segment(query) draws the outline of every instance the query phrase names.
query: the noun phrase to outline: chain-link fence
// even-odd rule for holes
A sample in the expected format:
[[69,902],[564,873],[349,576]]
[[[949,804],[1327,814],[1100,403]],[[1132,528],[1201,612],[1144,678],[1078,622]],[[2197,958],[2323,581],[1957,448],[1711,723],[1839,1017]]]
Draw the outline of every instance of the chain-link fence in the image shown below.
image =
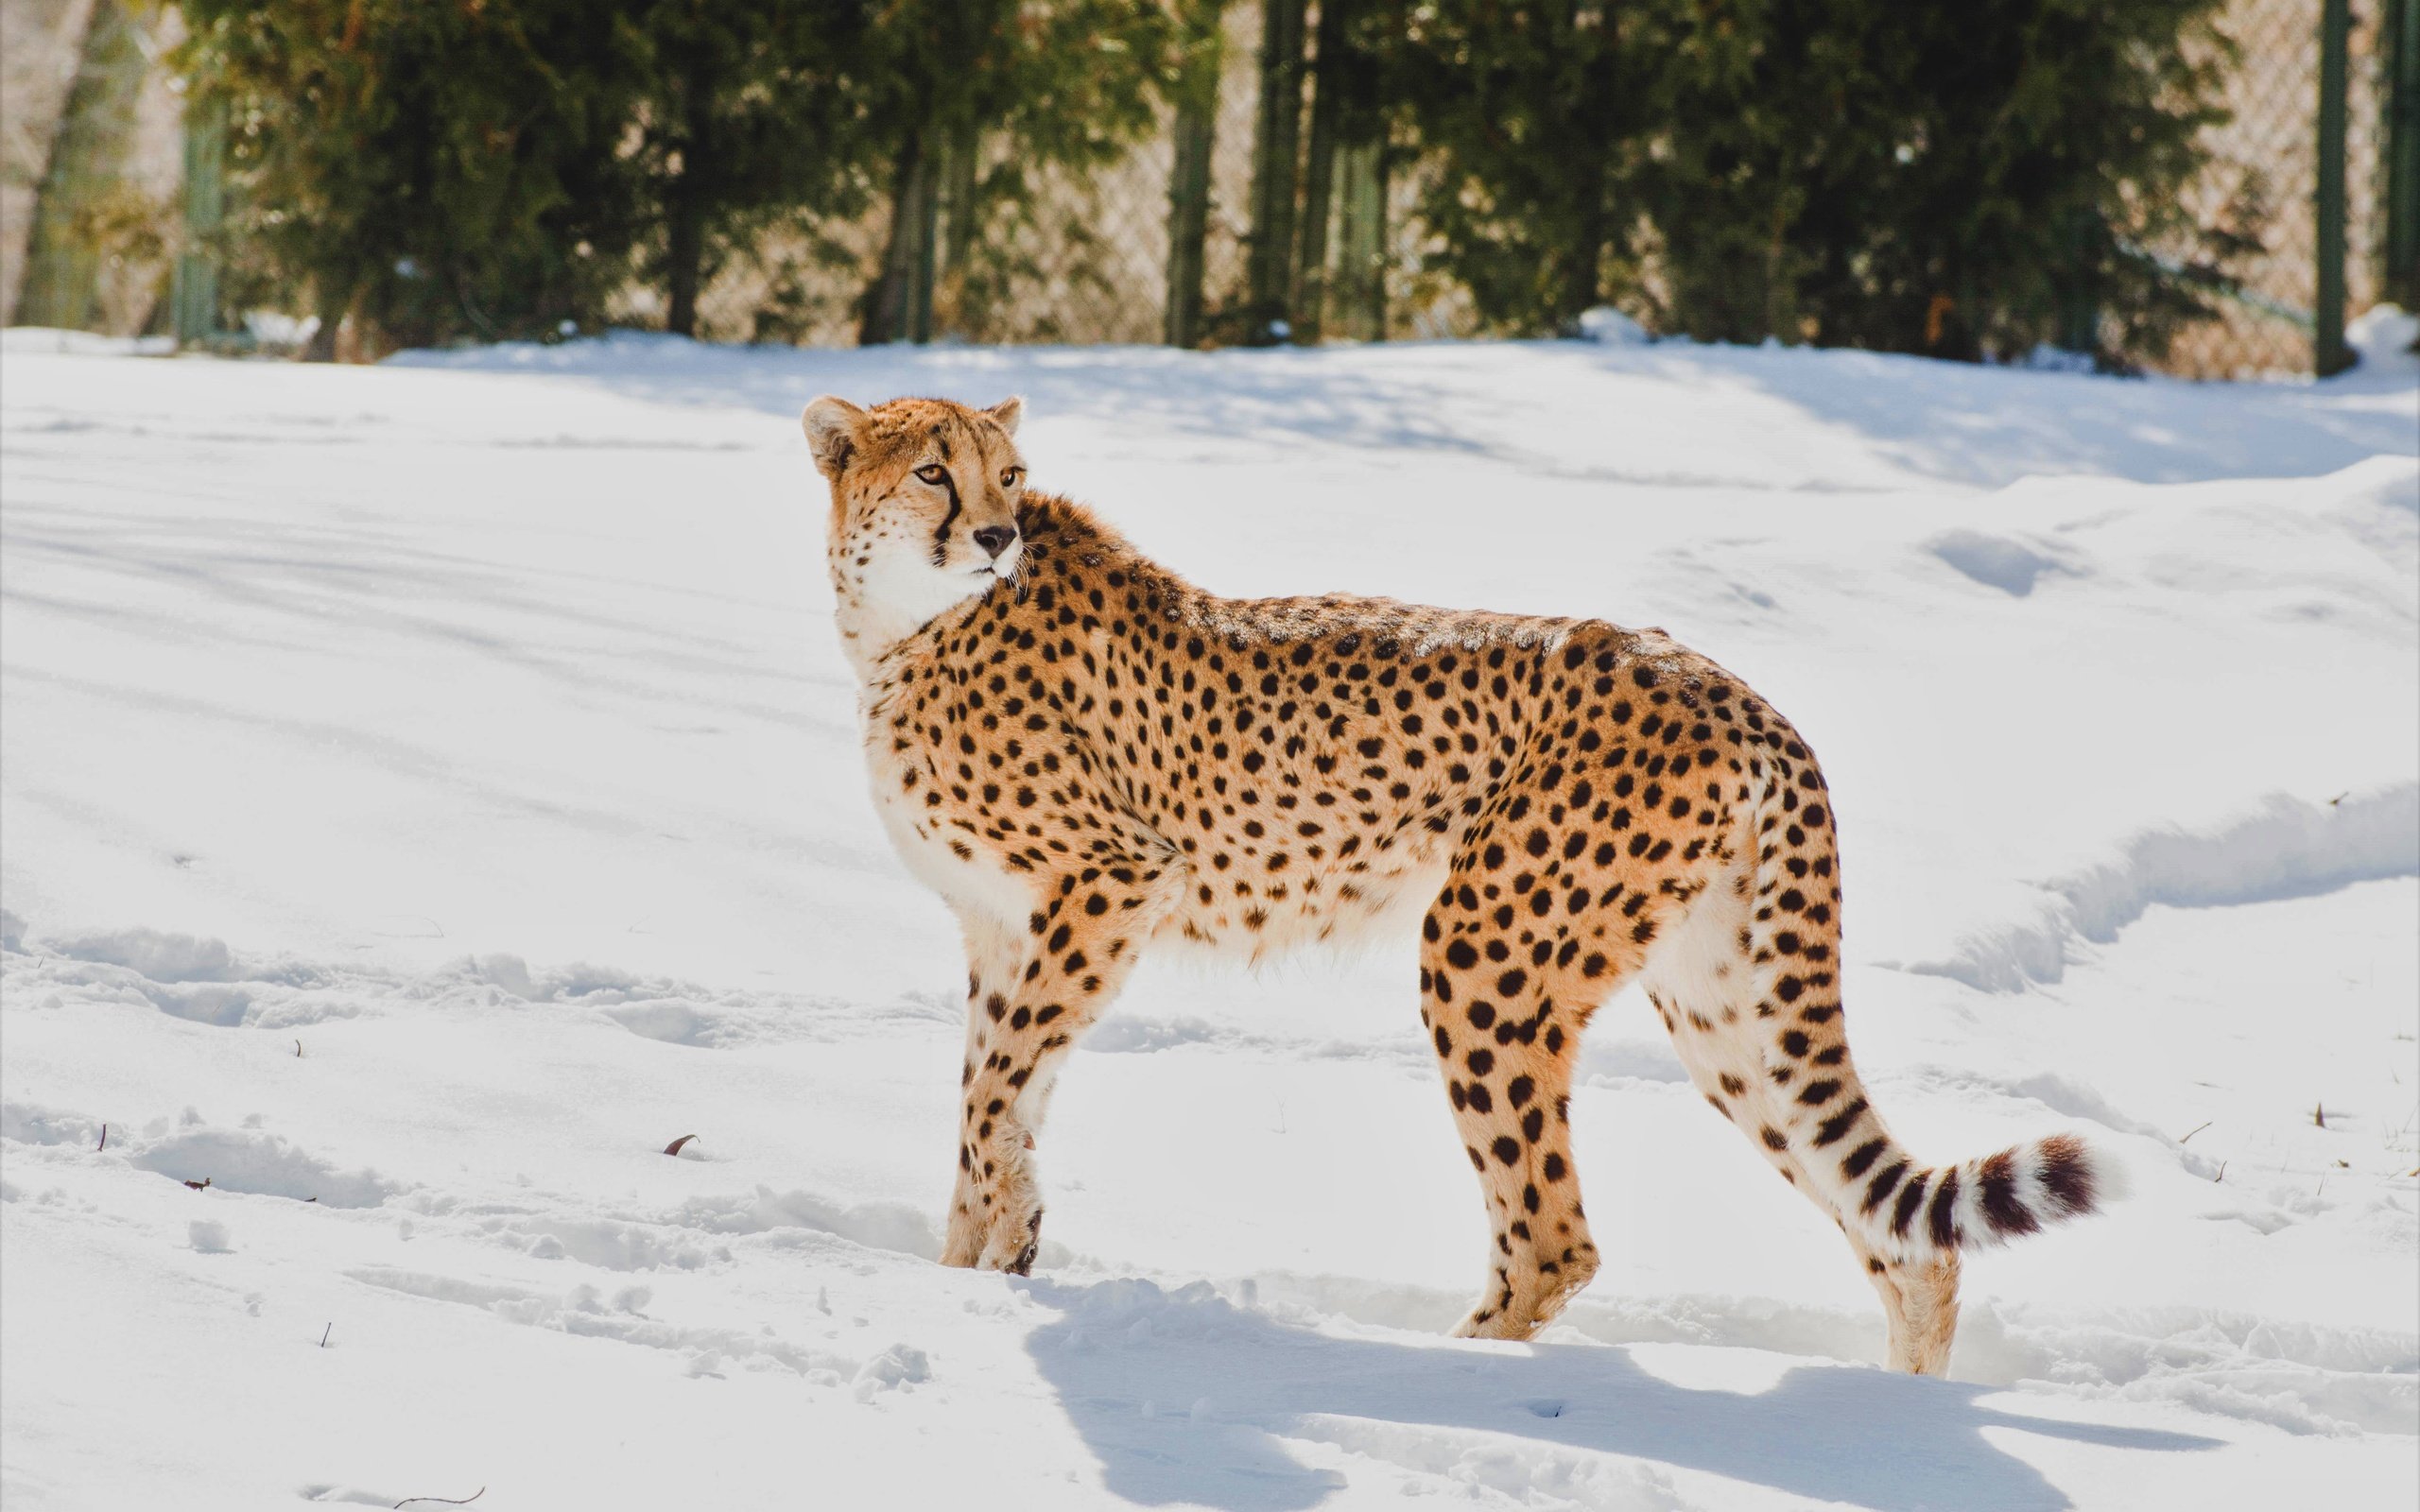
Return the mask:
[[[2220,25],[2237,50],[2224,101],[2233,118],[2209,133],[2212,163],[2184,195],[2187,207],[2200,222],[2245,234],[2256,247],[2220,268],[2218,318],[2190,328],[2178,339],[2165,367],[2192,377],[2231,378],[2311,371],[2320,321],[2322,83],[2326,6],[2320,0],[2232,0]],[[2399,60],[2394,22],[2410,23],[2405,0],[2357,0],[2344,8],[2342,104],[2342,300],[2348,316],[2378,302],[2388,269],[2391,68]]]
[[[2404,166],[2397,169],[2394,70],[2420,50],[2420,0],[2343,0],[2342,86],[2331,100],[2321,97],[2328,0],[2231,0],[2219,25],[2234,49],[2224,101],[2230,119],[2209,131],[2210,166],[2183,195],[2199,223],[2229,232],[2248,249],[2217,266],[2176,265],[2209,292],[2215,316],[2186,330],[2160,367],[2182,377],[2236,378],[2311,372],[2323,323],[2321,277],[2322,145],[2327,111],[2341,111],[2342,179],[2329,204],[2342,224],[2341,301],[2348,318],[2391,296],[2389,268],[2412,263],[2412,230],[2395,247],[2394,226],[2415,217],[2411,187],[2397,203],[2394,176],[2420,152],[2420,85],[2402,86]],[[1018,342],[1150,342],[1169,337],[1168,305],[1188,269],[1169,267],[1180,121],[1170,108],[1151,135],[1107,171],[1048,179],[1008,236],[967,239],[936,260],[932,333],[943,339]],[[1391,149],[1341,166],[1324,187],[1326,228],[1316,239],[1293,225],[1285,310],[1323,336],[1434,338],[1473,335],[1479,326],[1466,291],[1430,266],[1434,248],[1416,213],[1423,164]],[[1251,247],[1266,89],[1274,77],[1264,51],[1264,18],[1288,0],[1242,0],[1226,8],[1218,58],[1198,318],[1186,342],[1259,340]],[[875,269],[887,210],[855,231],[859,262],[829,266],[811,340],[850,339],[853,302]],[[752,312],[767,297],[764,268],[734,268],[708,305],[710,333],[735,340],[763,335]],[[1294,92],[1298,129],[1318,62],[1317,25],[1299,39],[1306,61],[1277,83]],[[1298,130],[1290,213],[1300,215],[1316,187]],[[1370,228],[1356,241],[1356,196]]]
[[[1046,170],[1022,181],[992,172],[1017,151],[1014,141],[983,138],[944,151],[904,213],[917,217],[918,235],[894,238],[887,203],[848,223],[802,224],[768,234],[752,256],[724,265],[700,300],[700,335],[720,340],[851,344],[867,333],[982,342],[1220,344],[1253,340],[1462,336],[1479,329],[1467,293],[1435,266],[1433,240],[1416,217],[1423,162],[1319,100],[1321,11],[1302,0],[1168,0],[1195,26],[1181,80],[1146,136],[1106,169]],[[2310,371],[2332,329],[2386,296],[2411,301],[2420,269],[2420,0],[2229,0],[2220,25],[2233,45],[2225,101],[2231,119],[2209,131],[2210,165],[2183,197],[2192,216],[2243,249],[2218,265],[2198,265],[2180,249],[2147,248],[2210,290],[2218,314],[2184,332],[2164,366],[2179,375],[2218,378]],[[184,329],[208,271],[188,255],[173,284],[166,269],[178,237],[148,230],[175,192],[173,146],[164,187],[156,151],[130,158],[130,72],[159,50],[120,0],[5,0],[17,40],[34,12],[53,33],[80,28],[82,65],[49,126],[26,119],[26,90],[9,92],[10,182],[38,179],[42,191],[8,230],[10,320]],[[867,301],[905,245],[893,316],[870,326]],[[633,284],[614,314],[640,325],[662,318],[657,292]],[[1020,191],[988,198],[976,185],[1019,181]],[[48,152],[42,173],[30,170],[29,142]],[[156,77],[139,92],[145,102],[166,97]]]
[[[1225,6],[1201,63],[1212,81],[1196,122],[1182,121],[1180,106],[1163,103],[1155,129],[1113,165],[1091,174],[1044,169],[1028,194],[984,216],[960,212],[971,196],[942,183],[935,212],[929,300],[931,338],[977,342],[1092,344],[1235,339],[1246,301],[1260,75],[1263,7],[1247,1]],[[854,342],[862,322],[860,303],[880,270],[892,209],[884,205],[850,225],[775,233],[757,259],[726,267],[700,301],[700,335],[727,340],[794,339],[816,345]],[[1171,254],[1184,230],[1179,194],[1180,141],[1190,124],[1200,162],[1189,165],[1201,250],[1171,276]],[[1196,286],[1199,303],[1184,330],[1170,333],[1169,304]],[[992,139],[976,145],[977,168],[994,167],[1016,144]],[[651,292],[633,290],[625,313],[641,319],[656,311]]]

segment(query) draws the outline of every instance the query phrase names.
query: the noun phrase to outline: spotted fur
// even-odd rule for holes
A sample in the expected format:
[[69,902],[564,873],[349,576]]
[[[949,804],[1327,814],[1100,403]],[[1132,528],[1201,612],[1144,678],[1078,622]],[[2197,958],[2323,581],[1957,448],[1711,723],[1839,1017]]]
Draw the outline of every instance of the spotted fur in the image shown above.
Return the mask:
[[2065,1134],[1955,1166],[1923,1166],[1891,1138],[1849,1058],[1840,999],[1841,889],[1831,799],[1815,759],[1789,725],[1738,679],[1656,630],[1343,597],[1237,600],[1208,593],[1145,558],[1080,506],[1024,488],[1014,402],[984,412],[936,400],[899,400],[868,411],[827,397],[807,407],[804,423],[834,496],[830,557],[841,637],[859,676],[867,754],[876,803],[904,858],[956,911],[967,943],[969,1006],[957,1180],[943,1261],[1022,1272],[1032,1263],[1043,1214],[1032,1143],[1063,1054],[1105,1009],[1145,947],[1181,939],[1252,955],[1358,930],[1401,902],[1426,906],[1420,924],[1420,1011],[1494,1233],[1490,1280],[1459,1333],[1521,1339],[1554,1315],[1598,1269],[1571,1153],[1568,1090],[1580,1036],[1599,1005],[1632,979],[1642,982],[1699,1091],[1777,1170],[1837,1221],[1885,1302],[1894,1366],[1940,1371],[1955,1327],[1959,1253],[2096,1209],[2109,1172],[2081,1142]]

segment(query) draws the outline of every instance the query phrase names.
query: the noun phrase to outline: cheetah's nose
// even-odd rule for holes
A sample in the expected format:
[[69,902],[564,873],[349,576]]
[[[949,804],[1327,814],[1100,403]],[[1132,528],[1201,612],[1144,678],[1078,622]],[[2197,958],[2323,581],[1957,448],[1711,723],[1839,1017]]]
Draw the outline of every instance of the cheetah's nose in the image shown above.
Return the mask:
[[1012,525],[994,525],[978,528],[973,532],[973,540],[995,559],[1003,555],[1017,539],[1017,529]]

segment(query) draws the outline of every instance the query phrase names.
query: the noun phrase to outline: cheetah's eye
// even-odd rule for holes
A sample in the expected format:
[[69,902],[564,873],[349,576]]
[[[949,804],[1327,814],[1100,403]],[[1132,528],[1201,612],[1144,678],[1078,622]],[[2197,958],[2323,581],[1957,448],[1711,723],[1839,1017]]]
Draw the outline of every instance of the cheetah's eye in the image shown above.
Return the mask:
[[1003,471],[1001,477],[1001,483],[1004,488],[1012,489],[1018,486],[1025,474],[1025,470],[1020,467],[1012,467]]
[[930,463],[915,469],[915,476],[929,484],[938,486],[943,482],[947,475],[944,468],[937,463]]

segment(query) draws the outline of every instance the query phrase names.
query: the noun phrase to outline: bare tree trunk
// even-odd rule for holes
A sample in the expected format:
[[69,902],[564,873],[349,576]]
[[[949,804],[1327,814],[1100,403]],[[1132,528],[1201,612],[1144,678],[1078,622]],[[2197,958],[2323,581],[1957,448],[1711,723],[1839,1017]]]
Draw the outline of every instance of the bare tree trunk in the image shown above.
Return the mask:
[[698,299],[704,275],[705,179],[712,173],[711,83],[702,60],[693,60],[683,79],[684,117],[681,149],[682,165],[668,194],[666,263],[668,301],[666,331],[684,336],[695,335]]
[[352,306],[355,285],[349,277],[340,283],[324,277],[317,290],[318,325],[300,356],[303,362],[334,362],[339,360],[338,338],[342,324]]
[[[1601,160],[1580,212],[1572,242],[1564,249],[1560,267],[1554,269],[1556,293],[1554,312],[1557,335],[1577,335],[1580,315],[1601,302],[1603,254],[1616,228],[1609,163]],[[1619,86],[1614,43],[1608,39],[1583,79],[1584,95],[1578,116],[1586,122],[1599,119],[1607,112]]]
[[95,322],[103,250],[95,241],[87,216],[103,195],[124,176],[134,143],[136,107],[147,64],[137,21],[118,0],[97,0],[84,34],[78,65],[34,207],[25,274],[11,322],[79,329]]
[[15,324],[14,312],[23,284],[39,195],[66,112],[77,71],[70,61],[78,56],[89,30],[95,0],[48,0],[39,5],[11,0],[0,6],[0,95],[9,129],[0,144],[0,323]]
[[925,214],[928,177],[926,156],[920,135],[910,135],[902,147],[895,165],[891,217],[881,269],[865,297],[858,335],[859,345],[886,344],[910,336],[912,285],[916,279],[919,240],[929,235],[930,217]]

